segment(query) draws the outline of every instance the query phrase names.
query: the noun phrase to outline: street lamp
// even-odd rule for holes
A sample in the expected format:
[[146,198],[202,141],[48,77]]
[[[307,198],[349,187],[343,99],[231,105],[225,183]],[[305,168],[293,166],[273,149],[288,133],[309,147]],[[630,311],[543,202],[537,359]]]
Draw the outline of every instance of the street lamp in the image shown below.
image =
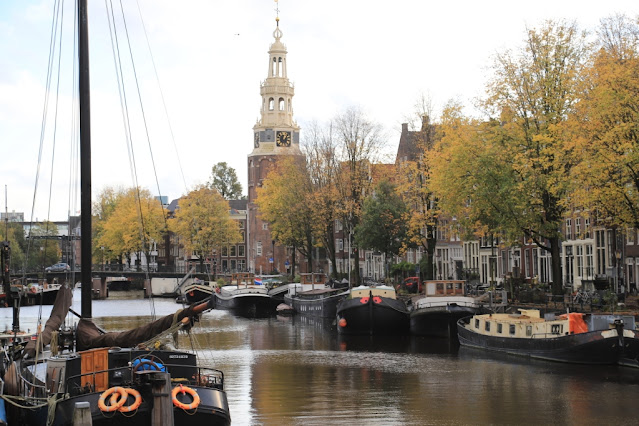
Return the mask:
[[101,249],[102,271],[104,271],[105,267],[104,250],[105,249],[104,246],[101,246],[100,249]]

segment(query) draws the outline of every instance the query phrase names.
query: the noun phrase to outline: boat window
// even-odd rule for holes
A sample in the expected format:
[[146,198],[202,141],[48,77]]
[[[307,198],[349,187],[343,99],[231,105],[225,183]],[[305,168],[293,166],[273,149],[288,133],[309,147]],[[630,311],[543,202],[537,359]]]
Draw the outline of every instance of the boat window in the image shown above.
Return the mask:
[[477,319],[475,319],[475,328],[477,328],[478,330],[479,326],[479,320]]
[[487,321],[485,323],[485,329],[486,331],[490,331],[490,323],[491,322]]
[[513,335],[515,334],[515,326],[514,324],[510,324],[509,328],[509,332],[512,336]]
[[554,334],[561,334],[563,330],[563,325],[561,324],[555,324],[551,325],[551,332]]
[[527,325],[526,328],[526,336],[532,336],[532,327],[531,325]]
[[444,284],[442,283],[436,283],[436,293],[439,294],[443,294],[444,292]]
[[502,323],[498,323],[497,326],[497,333],[501,333],[500,334],[503,332],[502,328],[503,330],[503,325]]

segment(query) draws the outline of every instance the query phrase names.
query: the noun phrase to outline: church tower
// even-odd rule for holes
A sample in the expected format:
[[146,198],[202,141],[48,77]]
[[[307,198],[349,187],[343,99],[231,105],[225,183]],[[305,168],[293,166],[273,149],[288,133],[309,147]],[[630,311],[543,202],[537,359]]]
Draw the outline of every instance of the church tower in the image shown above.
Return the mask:
[[277,241],[272,239],[268,223],[261,221],[255,202],[258,188],[279,157],[289,155],[302,155],[299,146],[299,127],[293,118],[293,106],[294,86],[289,80],[287,74],[287,49],[281,41],[283,34],[279,27],[279,15],[276,19],[276,28],[273,34],[274,42],[270,45],[267,75],[266,79],[260,84],[260,93],[262,100],[259,118],[253,128],[253,150],[248,156],[248,210],[247,233],[249,270],[257,274],[266,274],[275,269],[284,274],[293,260],[285,247],[279,246]]

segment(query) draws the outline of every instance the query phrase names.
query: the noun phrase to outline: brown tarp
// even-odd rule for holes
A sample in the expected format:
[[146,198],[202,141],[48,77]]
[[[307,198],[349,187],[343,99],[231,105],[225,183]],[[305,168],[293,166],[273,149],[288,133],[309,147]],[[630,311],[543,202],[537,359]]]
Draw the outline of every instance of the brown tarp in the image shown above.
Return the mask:
[[[73,293],[71,288],[65,284],[59,288],[50,316],[45,325],[45,327],[40,336],[40,351],[51,342],[51,337],[53,332],[59,329],[71,306]],[[25,356],[30,357],[34,357],[36,352],[36,344],[38,341],[32,341],[27,342],[24,351]]]
[[153,322],[128,331],[120,332],[116,332],[102,333],[92,321],[87,319],[82,319],[78,322],[76,336],[76,350],[81,351],[95,348],[112,347],[133,347],[158,335],[172,326],[174,322],[178,322],[187,317],[192,317],[208,307],[207,302],[199,305],[186,308],[179,311],[175,314],[171,314]]

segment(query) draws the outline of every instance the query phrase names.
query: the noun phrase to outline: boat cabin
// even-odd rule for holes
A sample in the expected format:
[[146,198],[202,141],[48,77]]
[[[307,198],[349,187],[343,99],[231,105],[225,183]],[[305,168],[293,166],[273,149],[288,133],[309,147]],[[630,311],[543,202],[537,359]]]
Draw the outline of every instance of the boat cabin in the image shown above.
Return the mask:
[[588,326],[584,320],[584,314],[578,313],[570,313],[561,315],[553,319],[548,320],[540,317],[540,310],[530,309],[520,309],[520,314],[492,314],[476,315],[472,317],[470,323],[466,326],[479,334],[498,337],[517,338],[549,338],[558,337],[562,335],[583,333],[588,331]]
[[319,285],[324,286],[327,281],[327,276],[323,273],[301,273],[300,276],[300,284],[306,284]]
[[465,287],[465,281],[461,280],[426,280],[423,284],[426,296],[466,296]]
[[362,286],[354,287],[351,291],[350,297],[354,299],[371,296],[371,293],[373,297],[378,296],[387,298],[392,299],[396,299],[396,293],[394,288],[389,286],[382,285],[374,287]]

